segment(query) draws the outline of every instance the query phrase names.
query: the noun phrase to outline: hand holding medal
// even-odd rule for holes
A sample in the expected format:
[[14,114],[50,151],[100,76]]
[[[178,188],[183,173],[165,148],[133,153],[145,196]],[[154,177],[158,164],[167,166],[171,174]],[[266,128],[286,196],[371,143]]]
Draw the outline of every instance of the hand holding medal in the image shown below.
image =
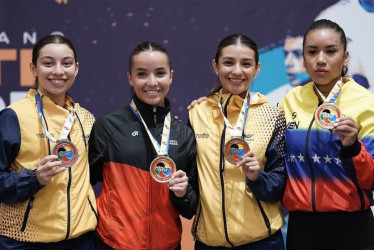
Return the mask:
[[353,145],[357,138],[360,128],[356,122],[350,117],[342,117],[333,124],[334,128],[333,129],[333,133],[338,135],[339,138],[343,146],[349,146]]
[[333,129],[335,125],[333,125],[336,121],[342,117],[342,113],[338,106],[334,104],[334,103],[340,92],[342,85],[342,80],[340,79],[335,85],[332,90],[329,94],[327,98],[320,92],[316,86],[315,85],[315,89],[318,95],[322,100],[323,98],[324,103],[319,106],[316,110],[314,116],[317,123],[320,127],[327,129]]
[[172,178],[169,182],[169,189],[174,192],[175,196],[179,197],[180,198],[184,196],[187,192],[188,180],[189,180],[185,172],[181,170],[178,170],[172,177]]
[[43,122],[42,104],[41,97],[38,91],[35,96],[37,112],[43,128],[44,133],[48,140],[56,143],[52,150],[52,154],[57,156],[58,160],[61,162],[60,167],[70,167],[74,165],[78,159],[79,154],[77,149],[75,145],[70,141],[66,140],[67,137],[70,132],[73,123],[75,118],[75,111],[73,110],[69,115],[63,125],[61,133],[58,140],[54,139],[52,135],[48,131],[44,125]]
[[254,181],[257,179],[260,171],[260,166],[257,158],[253,153],[249,151],[242,157],[244,158],[235,165],[238,167],[242,167],[242,170],[243,172],[249,180]]
[[59,167],[61,164],[60,160],[59,162],[56,155],[49,155],[45,157],[38,163],[38,165],[36,171],[36,176],[38,180],[41,185],[47,185],[51,178],[58,174],[66,169],[67,168]]

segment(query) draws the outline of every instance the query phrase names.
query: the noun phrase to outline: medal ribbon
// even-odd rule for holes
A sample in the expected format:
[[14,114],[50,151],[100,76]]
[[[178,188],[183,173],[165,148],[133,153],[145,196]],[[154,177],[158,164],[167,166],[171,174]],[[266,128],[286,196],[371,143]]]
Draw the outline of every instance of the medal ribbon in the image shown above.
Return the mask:
[[170,133],[171,122],[171,118],[170,111],[165,118],[161,140],[161,146],[153,136],[148,128],[135,104],[134,100],[132,100],[130,106],[131,109],[134,114],[143,125],[144,126],[153,145],[159,157],[160,156],[168,156],[169,143]]
[[59,141],[59,140],[63,140],[66,139],[70,131],[75,118],[75,112],[74,110],[71,112],[70,113],[63,125],[61,133],[58,139],[57,140],[53,138],[53,137],[47,130],[43,123],[42,103],[41,97],[38,91],[35,96],[36,103],[36,107],[39,118],[41,122],[44,133],[46,135],[47,139],[55,143]]
[[334,103],[336,99],[340,93],[343,83],[341,78],[340,80],[337,81],[333,88],[330,92],[328,96],[329,97],[325,97],[318,89],[314,82],[314,86],[319,95],[323,100],[325,102]]
[[233,137],[241,137],[245,124],[249,107],[250,103],[250,97],[249,88],[246,95],[246,103],[244,100],[243,102],[240,113],[239,114],[237,122],[235,127],[232,127],[231,123],[229,121],[224,114],[223,110],[222,105],[220,102],[219,97],[217,98],[217,102],[226,125],[229,129],[230,133]]

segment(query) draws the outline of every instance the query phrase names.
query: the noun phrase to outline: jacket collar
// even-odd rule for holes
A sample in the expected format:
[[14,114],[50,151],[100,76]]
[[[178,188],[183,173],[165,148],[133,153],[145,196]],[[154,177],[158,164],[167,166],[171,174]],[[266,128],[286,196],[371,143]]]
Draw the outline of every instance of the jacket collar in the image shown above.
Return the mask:
[[165,100],[165,107],[155,106],[150,105],[143,102],[135,95],[134,94],[133,99],[134,101],[136,106],[140,113],[148,128],[157,126],[156,125],[156,124],[163,123],[166,116],[170,110],[170,103],[166,97]]

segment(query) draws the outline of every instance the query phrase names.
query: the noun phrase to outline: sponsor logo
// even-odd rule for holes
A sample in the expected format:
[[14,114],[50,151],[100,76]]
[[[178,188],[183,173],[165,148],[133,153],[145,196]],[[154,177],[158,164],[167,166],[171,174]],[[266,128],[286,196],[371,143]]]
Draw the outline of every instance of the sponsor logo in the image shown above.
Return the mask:
[[[36,134],[37,138],[41,139],[46,138],[45,134],[43,133],[38,133]],[[54,134],[51,133],[51,135],[54,139]]]
[[253,134],[244,134],[244,139],[247,141],[254,141],[254,139],[252,137],[255,135]]
[[288,122],[287,125],[287,129],[298,129],[299,127],[300,121],[297,122],[295,121],[291,122]]
[[199,134],[195,134],[195,137],[198,138],[209,138],[209,134],[205,133],[201,133]]
[[170,139],[169,141],[169,145],[176,145],[177,147],[178,143],[177,140],[174,140]]

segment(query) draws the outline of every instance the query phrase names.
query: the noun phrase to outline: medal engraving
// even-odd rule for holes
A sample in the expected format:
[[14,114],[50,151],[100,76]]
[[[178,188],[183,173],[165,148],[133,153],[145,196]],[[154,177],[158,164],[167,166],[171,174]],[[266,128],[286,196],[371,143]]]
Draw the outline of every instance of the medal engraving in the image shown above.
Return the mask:
[[61,167],[68,167],[66,168],[73,166],[76,162],[79,156],[78,151],[76,147],[72,142],[65,140],[60,140],[62,141],[57,141],[52,151],[52,154],[57,155],[58,159],[58,160],[62,161]]
[[157,182],[161,183],[165,183],[169,181],[172,177],[176,170],[176,166],[174,162],[171,158],[164,156],[159,156],[153,160],[150,166],[150,173],[153,179]]
[[226,160],[233,164],[235,164],[241,161],[245,154],[250,150],[249,146],[243,139],[239,138],[232,138],[225,144],[224,153]]
[[327,129],[331,129],[334,128],[333,123],[337,121],[342,115],[341,111],[338,106],[332,103],[324,103],[317,108],[315,112],[315,119],[318,125],[323,128]]

